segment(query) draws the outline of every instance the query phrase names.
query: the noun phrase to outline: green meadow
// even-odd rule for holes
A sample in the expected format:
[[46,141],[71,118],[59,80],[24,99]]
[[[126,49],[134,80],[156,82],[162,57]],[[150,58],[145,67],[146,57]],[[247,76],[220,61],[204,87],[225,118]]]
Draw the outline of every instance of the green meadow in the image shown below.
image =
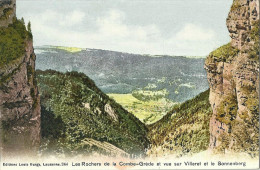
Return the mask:
[[167,112],[171,110],[171,108],[177,103],[175,103],[170,100],[166,98],[162,97],[157,100],[140,100],[136,98],[131,94],[110,94],[112,93],[108,94],[107,95],[121,105],[128,111],[132,113],[140,120],[144,123],[147,124],[151,124],[157,121],[163,117]]

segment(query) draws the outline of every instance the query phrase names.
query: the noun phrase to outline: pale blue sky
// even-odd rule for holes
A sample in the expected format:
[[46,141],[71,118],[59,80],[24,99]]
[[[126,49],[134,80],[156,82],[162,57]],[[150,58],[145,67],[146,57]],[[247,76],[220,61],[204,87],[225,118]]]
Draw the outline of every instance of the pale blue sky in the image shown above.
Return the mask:
[[31,21],[34,38],[34,46],[47,45],[52,45],[73,46],[85,48],[93,48],[143,54],[158,54],[200,56],[205,56],[210,52],[220,46],[231,41],[226,26],[226,18],[233,0],[72,0],[17,0],[17,14],[18,18],[24,17],[26,22]]

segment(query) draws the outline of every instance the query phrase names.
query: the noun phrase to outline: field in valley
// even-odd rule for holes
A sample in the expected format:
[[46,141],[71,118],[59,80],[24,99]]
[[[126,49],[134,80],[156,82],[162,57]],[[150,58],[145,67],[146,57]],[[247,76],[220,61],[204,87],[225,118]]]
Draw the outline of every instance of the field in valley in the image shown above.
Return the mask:
[[131,94],[115,94],[109,93],[108,96],[113,99],[120,104],[127,110],[132,113],[143,122],[146,124],[151,124],[157,121],[163,117],[167,112],[171,110],[171,109],[176,103],[175,103],[168,99],[164,98],[164,97],[157,100],[151,100],[145,101],[139,100],[136,98]]

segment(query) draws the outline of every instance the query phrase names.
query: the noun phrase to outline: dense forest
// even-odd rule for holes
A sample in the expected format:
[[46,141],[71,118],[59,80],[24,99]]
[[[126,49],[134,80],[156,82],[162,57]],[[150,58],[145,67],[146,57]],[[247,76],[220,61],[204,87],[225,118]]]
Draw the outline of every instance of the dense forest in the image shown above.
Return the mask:
[[47,143],[47,147],[41,149],[48,151],[55,147],[57,152],[72,154],[84,152],[89,153],[95,152],[107,154],[105,150],[96,146],[92,146],[85,142],[88,139],[92,139],[103,142],[107,142],[131,154],[143,154],[149,143],[146,137],[147,129],[137,118],[127,111],[97,88],[94,82],[82,73],[73,72],[63,73],[51,70],[45,71],[41,71],[37,70],[37,79],[39,86],[41,97],[41,106],[42,122],[41,127],[43,141]]

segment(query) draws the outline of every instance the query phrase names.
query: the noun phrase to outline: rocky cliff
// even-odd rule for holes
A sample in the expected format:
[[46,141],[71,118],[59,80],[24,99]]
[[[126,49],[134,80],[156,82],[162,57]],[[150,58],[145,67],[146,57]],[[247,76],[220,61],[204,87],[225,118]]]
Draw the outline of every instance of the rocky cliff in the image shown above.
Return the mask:
[[3,27],[9,27],[7,26],[13,22],[13,20],[14,16],[15,18],[16,12],[16,1],[14,0],[1,0],[0,3],[0,25]]
[[32,34],[28,31],[27,31],[23,20],[16,19],[15,12],[15,1],[13,0],[0,1],[0,59],[1,57],[0,66],[0,111],[1,151],[2,154],[18,154],[22,153],[24,155],[29,154],[34,152],[40,142],[40,99],[38,93],[37,85],[35,77],[35,61],[36,57],[34,53],[32,38]]
[[231,9],[227,18],[227,26],[230,33],[231,42],[219,48],[211,53],[207,58],[205,62],[205,68],[207,71],[207,75],[210,88],[210,94],[209,99],[213,110],[213,114],[210,120],[210,148],[218,152],[223,152],[225,153],[230,151],[241,152],[246,152],[255,157],[258,153],[259,125],[258,121],[259,117],[258,113],[259,109],[258,105],[259,99],[259,19],[259,0],[234,0]]

